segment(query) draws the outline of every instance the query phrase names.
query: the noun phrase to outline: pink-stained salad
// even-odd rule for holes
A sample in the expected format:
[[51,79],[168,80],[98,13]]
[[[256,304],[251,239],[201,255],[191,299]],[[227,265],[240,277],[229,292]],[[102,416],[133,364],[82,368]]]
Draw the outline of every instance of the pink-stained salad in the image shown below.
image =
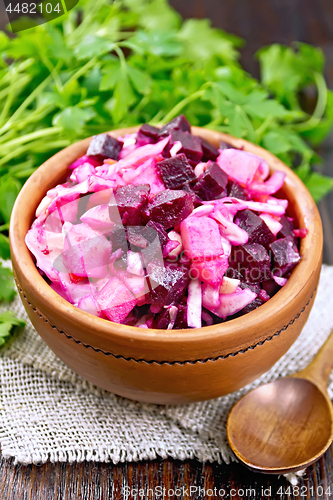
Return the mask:
[[189,123],[182,114],[160,129],[143,124],[138,132],[117,139],[107,134],[94,136],[86,153],[69,166],[67,181],[48,191],[36,211],[36,218],[26,236],[26,244],[36,260],[36,266],[55,292],[77,307],[93,315],[119,323],[145,328],[171,329],[196,328],[232,319],[254,310],[269,300],[288,280],[293,269],[301,259],[298,247],[299,239],[306,236],[306,228],[295,228],[292,219],[286,215],[288,200],[276,196],[284,184],[285,172],[277,171],[270,175],[267,162],[261,157],[221,144],[219,150],[200,137],[192,135]]

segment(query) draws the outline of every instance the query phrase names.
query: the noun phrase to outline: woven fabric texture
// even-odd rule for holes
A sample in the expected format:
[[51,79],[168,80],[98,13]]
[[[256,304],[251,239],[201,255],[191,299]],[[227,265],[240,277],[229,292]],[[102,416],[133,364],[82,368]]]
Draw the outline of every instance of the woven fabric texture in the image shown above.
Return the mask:
[[[24,464],[63,461],[73,462],[86,460],[119,462],[171,457],[177,459],[197,458],[201,461],[215,461],[227,463],[234,458],[226,439],[226,422],[229,411],[238,399],[249,390],[278,377],[288,375],[306,366],[326,339],[333,327],[333,267],[323,266],[316,300],[305,328],[290,350],[262,377],[243,389],[224,397],[209,401],[179,406],[162,406],[138,403],[119,397],[97,388],[74,373],[61,362],[44,343],[33,328],[18,297],[10,306],[1,303],[0,312],[9,309],[28,322],[25,331],[0,352],[0,443],[3,457],[14,457],[15,462]],[[329,383],[329,393],[333,397],[333,376]]]

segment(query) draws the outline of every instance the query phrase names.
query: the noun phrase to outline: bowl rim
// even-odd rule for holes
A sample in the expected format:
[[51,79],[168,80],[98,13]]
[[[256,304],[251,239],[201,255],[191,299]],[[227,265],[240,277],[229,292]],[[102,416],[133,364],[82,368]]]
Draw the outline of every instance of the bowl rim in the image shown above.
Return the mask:
[[[15,202],[10,223],[10,244],[13,263],[29,284],[29,290],[46,307],[63,316],[67,316],[71,322],[90,328],[94,333],[91,344],[97,345],[117,339],[123,344],[132,341],[135,337],[135,342],[144,345],[152,341],[163,348],[171,342],[177,344],[183,349],[188,344],[202,341],[208,344],[210,340],[220,337],[229,344],[237,346],[254,343],[253,330],[258,329],[257,338],[261,338],[259,325],[273,315],[288,316],[292,302],[306,286],[306,282],[316,271],[321,262],[323,239],[321,220],[317,207],[308,190],[296,174],[279,159],[264,149],[245,140],[236,138],[226,134],[198,127],[192,127],[192,133],[200,136],[213,143],[217,144],[223,141],[234,147],[260,156],[268,162],[271,172],[277,169],[286,172],[285,186],[291,197],[298,212],[300,226],[308,229],[308,235],[301,240],[300,252],[303,258],[293,271],[286,285],[270,300],[255,310],[246,314],[246,328],[244,328],[244,316],[226,322],[195,329],[191,328],[176,330],[146,329],[115,323],[92,315],[76,307],[58,295],[41,276],[24,241],[24,225],[20,219],[20,214],[29,205],[29,213],[37,208],[36,200],[42,200],[47,188],[29,204],[33,190],[39,190],[54,174],[51,169],[56,170],[56,166],[60,164],[63,171],[77,158],[83,155],[92,138],[88,138],[71,145],[51,157],[34,172],[24,185]],[[110,131],[110,135],[117,137],[136,131],[140,126]],[[234,334],[242,330],[242,339]],[[247,330],[253,334],[246,335]]]

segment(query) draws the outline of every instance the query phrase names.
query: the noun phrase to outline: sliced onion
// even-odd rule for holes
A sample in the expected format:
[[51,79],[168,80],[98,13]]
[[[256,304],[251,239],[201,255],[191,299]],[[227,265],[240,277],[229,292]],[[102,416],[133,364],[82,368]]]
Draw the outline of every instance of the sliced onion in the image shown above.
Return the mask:
[[188,288],[187,311],[187,323],[189,327],[197,328],[201,328],[202,324],[201,314],[202,310],[202,304],[201,283],[198,279],[194,279],[190,281]]

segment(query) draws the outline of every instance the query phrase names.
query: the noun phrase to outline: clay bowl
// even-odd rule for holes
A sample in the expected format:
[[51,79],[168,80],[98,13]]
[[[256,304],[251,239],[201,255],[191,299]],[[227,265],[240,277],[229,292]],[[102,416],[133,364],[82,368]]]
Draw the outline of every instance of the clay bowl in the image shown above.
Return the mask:
[[[46,161],[29,179],[19,194],[13,210],[10,229],[11,252],[15,277],[22,302],[37,332],[60,359],[79,375],[96,385],[121,396],[145,402],[164,404],[178,404],[211,399],[234,391],[253,381],[270,368],[289,349],[300,333],[307,319],[314,300],[321,267],[323,238],[321,220],[315,203],[300,179],[277,158],[263,149],[246,141],[208,130],[193,127],[193,133],[202,136],[217,147],[222,140],[237,148],[259,155],[266,159],[272,171],[279,169],[287,173],[283,195],[289,200],[288,214],[296,219],[297,227],[307,227],[309,233],[301,242],[301,261],[294,270],[286,285],[268,302],[245,316],[225,323],[197,329],[187,329],[174,331],[141,329],[118,324],[98,318],[73,306],[53,291],[40,275],[24,242],[25,235],[33,220],[35,211],[46,191],[65,179],[67,166],[86,152],[90,139],[86,139],[70,146]],[[113,131],[112,135],[116,136],[135,131],[131,128]]]

